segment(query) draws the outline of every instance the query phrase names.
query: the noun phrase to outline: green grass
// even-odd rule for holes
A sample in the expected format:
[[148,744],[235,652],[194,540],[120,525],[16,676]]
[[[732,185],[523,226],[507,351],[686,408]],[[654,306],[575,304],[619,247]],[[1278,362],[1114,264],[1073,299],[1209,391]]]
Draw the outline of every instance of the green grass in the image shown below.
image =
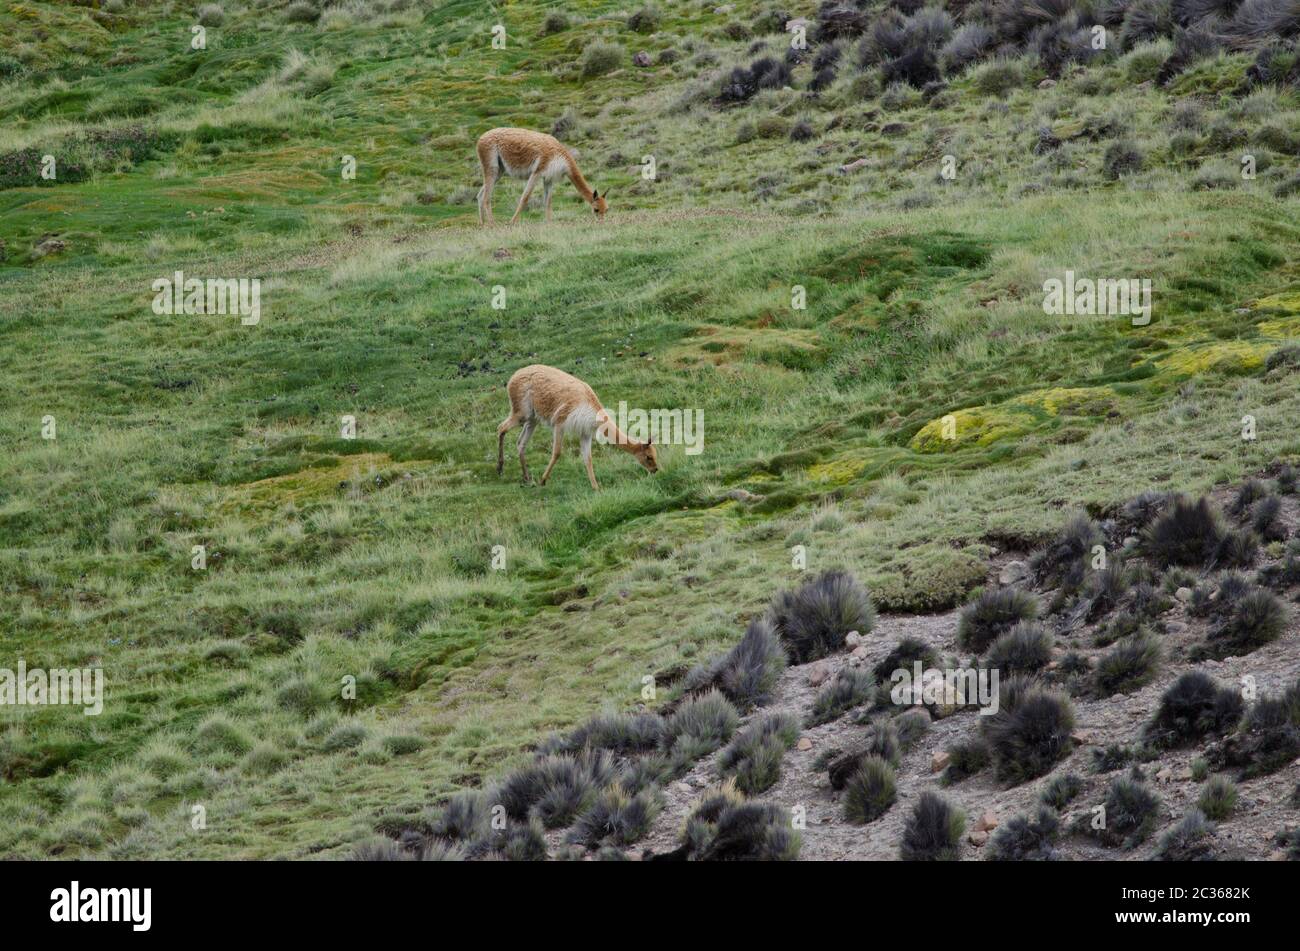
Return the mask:
[[[287,27],[261,9],[209,30],[210,60],[158,46],[160,36],[187,38],[190,11],[130,15],[104,38],[88,27],[88,8],[33,6],[34,15],[79,25],[40,43],[18,30],[33,73],[2,90],[0,149],[47,148],[86,129],[144,124],[163,138],[158,156],[92,169],[85,181],[0,190],[0,375],[8,383],[0,411],[0,635],[29,666],[103,666],[108,696],[100,718],[57,707],[3,711],[0,739],[0,856],[229,857],[341,855],[384,823],[518,762],[545,732],[639,700],[644,677],[729,646],[777,589],[797,583],[789,546],[807,545],[809,571],[840,564],[859,574],[883,610],[933,610],[960,603],[985,580],[989,549],[1043,538],[1073,505],[1100,511],[1148,487],[1196,490],[1297,453],[1295,379],[1264,372],[1263,359],[1300,328],[1295,203],[1274,200],[1261,180],[1231,192],[1191,190],[1182,160],[1154,161],[1138,180],[1103,185],[1100,143],[1080,138],[1068,168],[1046,168],[1030,151],[1036,114],[1170,107],[1168,96],[1117,81],[1125,63],[1106,64],[1050,90],[1013,89],[1005,115],[965,81],[947,110],[905,109],[906,137],[884,138],[840,83],[815,115],[851,114],[855,125],[801,145],[763,140],[731,147],[739,121],[786,108],[779,93],[736,111],[674,107],[700,78],[688,62],[582,80],[575,43],[600,36],[656,52],[691,34],[739,61],[748,43],[717,39],[713,4],[667,8],[659,34],[638,38],[605,2],[575,4],[588,22],[539,38],[543,4],[510,5],[508,50],[490,60],[478,5],[458,1],[391,12],[391,22]],[[702,408],[706,450],[696,457],[666,445],[655,478],[608,448],[595,451],[603,492],[593,495],[571,448],[546,488],[520,486],[515,458],[495,476],[495,437],[510,372],[531,361],[558,365],[585,378],[609,406]],[[580,118],[572,137],[595,185],[615,188],[604,225],[564,194],[552,224],[480,231],[454,193],[476,187],[471,144],[489,124],[549,125],[568,109]],[[1044,315],[1041,282],[1066,270],[1153,278],[1153,324]],[[153,314],[151,282],[181,266],[189,276],[261,277],[263,319]],[[929,207],[901,210],[896,196],[913,188],[937,193],[929,139],[948,125],[966,168],[993,163]],[[289,45],[335,70],[322,90],[279,79]],[[856,179],[825,174],[854,139],[874,160]],[[626,168],[653,152],[663,175],[651,184]],[[35,243],[54,231],[67,249],[33,258]],[[930,438],[945,414],[958,418],[956,441]],[[358,155],[357,181],[339,180],[339,155]],[[1238,438],[1245,413],[1257,417],[1258,441]],[[341,416],[357,417],[357,439],[340,439]],[[538,472],[549,446],[543,433],[530,448]],[[190,828],[192,805],[206,806],[207,830]],[[207,570],[191,570],[192,546],[206,546]],[[56,417],[58,440],[40,438],[44,416]],[[807,289],[807,309],[790,308],[793,285]],[[1160,128],[1135,130],[1154,154]],[[505,546],[506,571],[490,568],[495,545]],[[1294,93],[1275,104],[1294,123]]]

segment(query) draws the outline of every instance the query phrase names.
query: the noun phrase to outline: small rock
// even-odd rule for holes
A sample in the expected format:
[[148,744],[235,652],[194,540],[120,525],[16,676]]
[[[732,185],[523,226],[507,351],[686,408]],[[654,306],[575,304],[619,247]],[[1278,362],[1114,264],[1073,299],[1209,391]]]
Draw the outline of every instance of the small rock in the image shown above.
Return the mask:
[[1027,567],[1025,562],[1016,560],[1009,562],[1002,568],[999,574],[999,582],[1003,585],[1008,585],[1021,580],[1027,575]]
[[741,488],[730,489],[726,494],[726,498],[746,503],[762,500],[764,496],[755,494]]
[[801,751],[807,751],[812,749],[813,743],[811,739],[807,737],[801,737],[797,743],[796,748]]
[[648,67],[653,63],[650,54],[645,51],[638,51],[633,57],[633,64],[639,67]]
[[887,136],[893,136],[905,134],[908,130],[908,124],[901,122],[890,122],[882,126],[881,133]]
[[1084,731],[1077,731],[1071,735],[1071,740],[1077,745],[1086,746],[1095,745],[1095,739],[1091,733]]
[[973,828],[977,831],[989,832],[998,826],[999,822],[998,818],[991,812],[985,811],[976,822]]
[[988,832],[977,830],[969,833],[968,840],[973,846],[980,847],[987,843],[989,836]]
[[860,158],[846,164],[839,166],[838,170],[840,174],[847,174],[858,170],[868,164],[867,158]]
[[1168,621],[1166,624],[1166,632],[1169,634],[1183,634],[1188,630],[1187,625],[1181,622],[1175,621]]
[[1179,601],[1184,603],[1189,602],[1193,594],[1192,589],[1185,586],[1178,588],[1175,593],[1175,598]]
[[931,761],[931,772],[934,773],[940,772],[947,767],[950,761],[950,754],[945,751],[937,751],[932,754]]
[[863,639],[860,633],[856,631],[851,631],[846,635],[845,642],[849,647],[856,648],[863,644]]
[[1287,853],[1283,850],[1273,850],[1268,856],[1268,861],[1287,861]]
[[1177,778],[1181,781],[1190,781],[1193,777],[1193,772],[1190,767],[1186,767],[1177,772]]
[[1136,546],[1139,542],[1138,536],[1128,536],[1123,541],[1123,547],[1131,547]]
[[1038,89],[1048,89],[1054,87],[1058,81],[1048,78],[1041,81],[1038,85]]
[[493,251],[493,259],[500,260],[512,258],[512,254],[508,249],[501,247]]
[[1156,781],[1163,783],[1167,783],[1173,780],[1174,776],[1174,771],[1170,767],[1166,767],[1159,770],[1156,774]]
[[830,674],[830,666],[825,662],[820,662],[812,664],[807,673],[807,683],[811,686],[815,687],[819,686],[829,678]]
[[811,21],[804,17],[796,17],[785,21],[784,28],[787,32],[799,29],[806,29],[811,25]]
[[865,645],[860,645],[851,652],[850,657],[854,659],[863,660],[867,657],[868,651]]
[[677,792],[684,795],[693,795],[693,787],[684,781],[680,781],[674,784],[674,787]]

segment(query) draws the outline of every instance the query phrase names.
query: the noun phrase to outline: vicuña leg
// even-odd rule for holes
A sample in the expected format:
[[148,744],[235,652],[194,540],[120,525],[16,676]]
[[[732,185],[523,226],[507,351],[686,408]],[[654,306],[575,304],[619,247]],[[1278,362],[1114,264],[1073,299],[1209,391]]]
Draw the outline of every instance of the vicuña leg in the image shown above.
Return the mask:
[[532,193],[538,178],[538,173],[534,172],[530,176],[528,180],[518,206],[510,222],[512,224],[516,223],[530,199]]
[[541,485],[545,486],[552,471],[557,461],[560,457],[562,449],[563,431],[561,427],[557,426],[553,432],[553,441],[552,454],[549,462],[540,480]]
[[498,426],[498,449],[497,472],[498,476],[502,475],[504,464],[504,440],[507,433],[522,422],[522,418],[517,415],[513,412]]
[[599,490],[599,486],[595,477],[592,460],[592,435],[587,435],[582,438],[581,449],[583,459],[590,482],[594,490]]
[[553,182],[549,180],[543,184],[544,192],[544,220],[549,222],[551,215],[551,203],[553,191]]
[[524,484],[530,484],[532,481],[526,462],[526,449],[536,424],[535,420],[528,420],[523,423],[523,428],[518,443],[518,455],[521,467],[523,480]]

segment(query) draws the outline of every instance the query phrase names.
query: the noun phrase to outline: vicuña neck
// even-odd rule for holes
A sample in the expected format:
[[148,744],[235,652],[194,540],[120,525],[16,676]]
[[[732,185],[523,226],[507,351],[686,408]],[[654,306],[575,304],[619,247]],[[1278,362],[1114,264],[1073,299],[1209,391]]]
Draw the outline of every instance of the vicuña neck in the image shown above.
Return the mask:
[[599,429],[607,443],[630,453],[640,446],[640,443],[636,442],[619,428],[609,414],[603,411],[603,418],[599,425]]
[[583,175],[572,155],[566,152],[565,155],[569,177],[573,184],[584,200],[591,204],[594,200],[593,191]]

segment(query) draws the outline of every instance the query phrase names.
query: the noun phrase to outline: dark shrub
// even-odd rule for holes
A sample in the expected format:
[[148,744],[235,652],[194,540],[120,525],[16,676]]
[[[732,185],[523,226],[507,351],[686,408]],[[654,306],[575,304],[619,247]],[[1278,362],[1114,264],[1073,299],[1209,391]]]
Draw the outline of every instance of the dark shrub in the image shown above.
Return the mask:
[[719,757],[718,768],[721,775],[734,779],[737,789],[749,795],[756,795],[771,787],[779,779],[781,762],[784,754],[798,739],[799,723],[791,714],[769,714],[758,719],[742,730]]
[[598,716],[567,734],[550,738],[539,747],[542,753],[574,752],[584,748],[609,750],[623,755],[650,751],[658,748],[662,741],[664,725],[661,716],[653,713],[617,713]]
[[644,836],[661,808],[661,800],[656,790],[646,789],[632,795],[613,785],[598,795],[590,808],[580,816],[567,838],[568,842],[581,844],[590,849],[603,845],[629,845]]
[[999,670],[1003,676],[1018,673],[1035,673],[1051,661],[1054,642],[1052,637],[1041,623],[1034,621],[1027,621],[1018,623],[996,640],[990,648],[985,658],[985,665]]
[[534,763],[506,777],[496,791],[496,797],[508,816],[513,819],[536,818],[548,829],[560,828],[568,824],[591,804],[597,792],[615,778],[616,770],[613,759],[606,751],[598,750],[573,755],[563,754],[542,757]]
[[770,621],[766,618],[759,618],[750,622],[743,637],[734,648],[712,662],[690,672],[683,683],[683,692],[689,694],[696,693],[709,687],[717,688],[742,711],[770,701],[771,693],[787,664],[786,654]]
[[905,861],[956,861],[959,857],[960,838],[965,829],[965,814],[942,797],[931,791],[925,791],[921,795],[906,823],[900,847],[900,858]]
[[852,3],[827,2],[822,4],[816,15],[817,23],[814,38],[818,43],[860,36],[866,29],[869,21],[866,14],[856,9]]
[[1278,697],[1261,699],[1248,711],[1237,732],[1228,737],[1223,743],[1222,757],[1225,765],[1240,768],[1243,780],[1269,774],[1285,766],[1300,756],[1300,681]]
[[1215,832],[1215,827],[1199,809],[1193,809],[1175,826],[1160,837],[1152,859],[1159,861],[1211,861],[1215,859],[1212,842]]
[[1219,686],[1213,678],[1201,671],[1190,671],[1180,676],[1162,695],[1158,709],[1144,729],[1144,739],[1157,748],[1170,748],[1196,741],[1209,734],[1220,734],[1231,730],[1241,718],[1244,704],[1238,691]]
[[815,699],[808,721],[810,727],[834,720],[852,708],[869,704],[876,698],[876,682],[870,673],[846,666],[819,692]]
[[1111,782],[1104,804],[1105,827],[1099,830],[1092,829],[1090,824],[1091,814],[1086,812],[1081,818],[1084,828],[1109,845],[1122,845],[1126,848],[1132,848],[1146,839],[1155,826],[1160,803],[1158,797],[1148,789],[1138,778],[1122,776]]
[[789,133],[789,137],[791,141],[800,142],[808,141],[812,139],[816,136],[816,132],[811,122],[804,119],[800,119],[793,124]]
[[859,767],[846,784],[844,798],[846,819],[855,824],[869,823],[884,815],[896,800],[896,781],[894,768],[887,761],[875,756],[869,756],[863,759]]
[[1083,582],[1093,547],[1104,542],[1104,537],[1095,522],[1085,514],[1080,513],[1070,519],[1057,537],[1049,545],[1032,556],[1028,562],[1036,584],[1042,587],[1060,587],[1071,592],[1077,590]]
[[1012,677],[1001,683],[998,712],[982,719],[982,729],[992,751],[996,775],[1000,780],[1014,784],[1043,775],[1071,749],[1071,734],[1075,723],[1072,705],[1065,695],[1030,680]]
[[987,742],[977,737],[972,739],[961,741],[949,747],[946,751],[949,755],[949,762],[942,775],[943,785],[950,785],[961,781],[985,769],[991,761],[991,750]]
[[1131,141],[1112,142],[1107,148],[1103,156],[1102,169],[1106,179],[1113,181],[1141,170],[1144,163],[1144,156]]
[[1258,555],[1258,540],[1250,530],[1230,530],[1225,532],[1218,545],[1210,562],[1211,566],[1220,568],[1245,567],[1252,565]]
[[1093,687],[1098,697],[1108,697],[1114,694],[1130,692],[1150,682],[1157,672],[1161,657],[1160,645],[1154,637],[1144,632],[1125,638],[1099,659],[1093,673]]
[[1115,557],[1102,569],[1088,574],[1084,595],[1088,598],[1088,606],[1084,616],[1090,621],[1094,621],[1116,608],[1128,592],[1131,584],[1130,574],[1121,557]]
[[556,10],[548,13],[545,17],[542,24],[541,33],[544,36],[562,32],[568,29],[570,25],[569,17],[564,12]]
[[1059,832],[1059,820],[1055,812],[1044,806],[1040,806],[1034,818],[1018,815],[996,829],[989,842],[985,858],[994,861],[1051,861],[1059,858],[1055,845]]
[[938,657],[934,650],[922,640],[906,636],[897,645],[874,669],[875,678],[883,684],[889,682],[894,672],[901,669],[912,675],[915,662],[921,662],[923,669],[938,666]]
[[1129,764],[1135,757],[1135,752],[1131,747],[1117,744],[1113,744],[1106,747],[1092,750],[1093,768],[1094,772],[1102,774],[1118,770]]
[[1084,783],[1080,777],[1074,774],[1068,773],[1053,778],[1047,785],[1040,796],[1041,802],[1059,811],[1063,809],[1083,791]]
[[1167,492],[1145,491],[1125,503],[1121,509],[1120,519],[1126,526],[1136,529],[1145,529],[1176,497]]
[[1281,507],[1281,499],[1276,496],[1269,496],[1253,504],[1251,511],[1251,528],[1263,541],[1281,541],[1286,539],[1287,535],[1286,526],[1280,521]]
[[626,23],[628,29],[638,33],[654,33],[659,27],[662,17],[658,10],[646,5],[628,16]]
[[1161,66],[1156,77],[1157,85],[1164,86],[1199,60],[1215,55],[1223,47],[1223,36],[1212,28],[1198,26],[1192,29],[1177,29],[1174,33],[1174,50]]
[[1174,25],[1169,0],[1133,0],[1129,5],[1121,27],[1120,36],[1120,49],[1127,51],[1142,43],[1154,40],[1171,33]]
[[891,722],[878,722],[870,726],[866,732],[864,741],[858,748],[833,758],[828,765],[828,775],[832,789],[842,790],[867,756],[876,756],[896,767],[899,763],[902,749],[896,727]]
[[764,803],[746,802],[724,792],[709,795],[693,812],[687,824],[684,846],[686,857],[700,861],[791,861],[797,858],[800,846],[799,835],[792,829],[789,816],[784,809]]
[[1205,565],[1212,559],[1222,539],[1224,532],[1218,516],[1212,509],[1208,500],[1203,497],[1194,502],[1181,496],[1151,522],[1145,533],[1145,551],[1162,568],[1177,565],[1192,567]]
[[1221,657],[1246,654],[1278,638],[1286,627],[1288,612],[1280,600],[1266,589],[1253,588],[1238,600],[1228,616],[1211,630],[1203,651],[1212,656]]
[[966,649],[981,654],[995,640],[1018,622],[1036,619],[1040,611],[1038,599],[1031,593],[1009,588],[1003,588],[984,592],[965,608],[960,615],[957,630],[958,643]]
[[477,789],[453,794],[430,824],[429,834],[434,838],[457,842],[469,842],[482,835],[488,827],[493,797]]
[[928,84],[939,81],[941,77],[934,54],[931,50],[924,48],[914,48],[896,59],[886,62],[882,67],[882,79],[887,86],[897,83],[906,84],[918,89],[924,88]]
[[795,663],[802,664],[828,655],[842,648],[846,635],[855,629],[865,636],[875,624],[875,610],[866,591],[851,574],[841,570],[829,570],[793,592],[784,592],[777,596],[771,607],[771,617],[775,627]]
[[898,715],[892,722],[896,732],[900,748],[904,750],[910,749],[929,729],[931,724],[931,717],[925,710],[915,709]]

